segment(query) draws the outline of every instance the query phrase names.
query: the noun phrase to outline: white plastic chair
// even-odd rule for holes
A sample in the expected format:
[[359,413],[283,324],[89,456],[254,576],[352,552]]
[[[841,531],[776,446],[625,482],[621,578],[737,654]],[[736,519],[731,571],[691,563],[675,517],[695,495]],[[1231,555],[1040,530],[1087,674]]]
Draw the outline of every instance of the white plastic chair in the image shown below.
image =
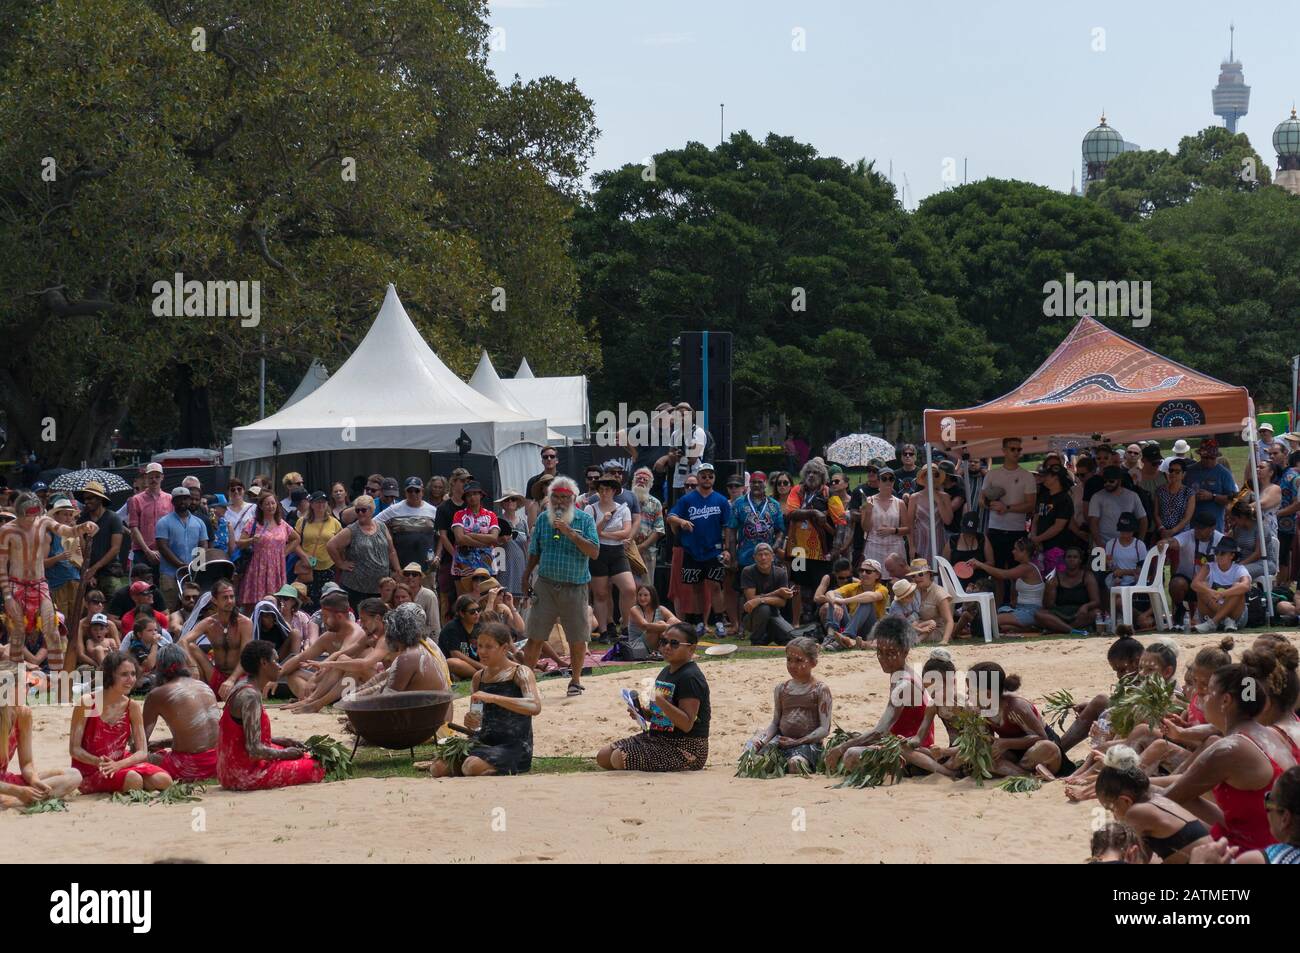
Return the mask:
[[951,563],[942,556],[936,556],[935,559],[938,566],[941,584],[953,597],[954,604],[966,602],[976,602],[980,609],[986,643],[991,641],[999,634],[995,598],[992,593],[982,592],[966,592],[962,586]]
[[1145,593],[1151,597],[1157,629],[1162,630],[1172,629],[1172,616],[1164,585],[1164,572],[1168,542],[1164,541],[1149,550],[1134,585],[1118,586],[1110,588],[1109,607],[1112,619],[1117,618],[1116,603],[1122,600],[1122,623],[1133,626],[1133,596]]

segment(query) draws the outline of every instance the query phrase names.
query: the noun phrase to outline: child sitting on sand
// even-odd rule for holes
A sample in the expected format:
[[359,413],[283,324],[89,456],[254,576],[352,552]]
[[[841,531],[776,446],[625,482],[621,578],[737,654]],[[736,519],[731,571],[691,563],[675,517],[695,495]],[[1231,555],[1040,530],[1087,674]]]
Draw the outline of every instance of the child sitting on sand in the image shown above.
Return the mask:
[[[959,688],[956,677],[956,668],[947,649],[940,647],[932,650],[922,669],[922,682],[935,693],[932,703],[926,706],[924,717],[915,735],[906,741],[905,759],[909,765],[929,773],[936,773],[951,778],[958,778],[961,767],[955,742],[958,731],[955,722],[958,712],[966,708],[966,701]],[[933,734],[933,720],[939,718],[948,730],[949,746],[923,745],[923,737]]]
[[1192,848],[1210,842],[1210,830],[1202,821],[1189,811],[1151,788],[1149,779],[1140,766],[1138,755],[1133,748],[1121,744],[1110,748],[1106,753],[1096,783],[1096,792],[1100,804],[1131,827],[1141,838],[1146,848],[1160,857],[1163,863],[1187,863]]
[[785,645],[787,670],[792,678],[776,685],[774,689],[774,708],[772,722],[753,737],[747,745],[747,750],[758,751],[774,746],[780,749],[787,759],[787,771],[794,773],[811,773],[818,765],[822,752],[822,742],[831,729],[832,695],[828,686],[812,676],[818,657],[818,645],[812,638],[798,636]]
[[[886,734],[892,734],[904,739],[911,739],[917,736],[927,708],[932,702],[919,677],[907,665],[907,655],[918,639],[918,633],[905,619],[895,615],[888,615],[875,626],[876,654],[882,671],[889,676],[890,689],[884,713],[874,728],[826,751],[825,764],[832,773],[843,759],[845,772],[853,772],[867,748],[875,744]],[[932,727],[920,737],[920,746],[927,747],[933,744],[934,732]]]
[[1088,863],[1103,864],[1146,864],[1149,858],[1149,854],[1137,833],[1125,823],[1118,821],[1109,821],[1100,829],[1093,832]]
[[1017,694],[1022,681],[1018,675],[1007,675],[1001,666],[994,662],[981,662],[971,667],[968,673],[968,692],[971,698],[990,699],[990,708],[982,712],[994,734],[992,753],[994,777],[1035,775],[1046,782],[1069,774],[1074,768],[1053,729],[1044,722],[1036,706]]
[[[1117,639],[1108,647],[1107,663],[1118,680],[1137,673],[1140,658],[1144,650],[1142,645],[1134,636],[1132,626],[1121,624],[1116,627]],[[1069,751],[1086,737],[1091,737],[1094,725],[1102,719],[1110,705],[1110,693],[1100,693],[1088,702],[1074,705],[1075,718],[1061,739],[1063,749]],[[1108,732],[1108,720],[1102,723]]]

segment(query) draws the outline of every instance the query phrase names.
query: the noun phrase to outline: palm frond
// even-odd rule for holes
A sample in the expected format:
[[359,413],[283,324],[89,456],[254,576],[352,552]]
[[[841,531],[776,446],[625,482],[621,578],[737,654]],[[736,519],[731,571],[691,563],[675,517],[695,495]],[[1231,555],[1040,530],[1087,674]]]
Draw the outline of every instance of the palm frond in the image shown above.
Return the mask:
[[996,786],[1001,790],[1010,793],[1031,793],[1040,789],[1043,781],[1031,776],[1011,776]]
[[321,734],[312,736],[305,742],[304,749],[310,756],[322,764],[325,769],[325,781],[336,781],[351,777],[353,768],[351,754],[343,744],[330,736]]
[[862,788],[879,786],[888,778],[894,784],[903,770],[902,747],[902,738],[892,734],[887,734],[876,743],[866,748],[857,766],[850,772],[846,772],[843,780],[836,787],[849,787]]
[[975,711],[968,709],[960,709],[956,714],[954,722],[957,732],[953,745],[957,748],[959,760],[980,787],[984,781],[993,778],[992,733],[985,718]]

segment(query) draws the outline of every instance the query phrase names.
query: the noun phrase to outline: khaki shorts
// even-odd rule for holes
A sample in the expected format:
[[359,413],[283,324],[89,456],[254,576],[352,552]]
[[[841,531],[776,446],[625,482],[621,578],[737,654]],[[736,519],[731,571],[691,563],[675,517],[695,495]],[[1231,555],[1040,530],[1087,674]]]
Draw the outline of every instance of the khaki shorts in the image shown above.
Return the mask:
[[553,626],[557,621],[562,627],[569,645],[589,642],[591,635],[588,617],[588,588],[586,584],[573,584],[557,582],[538,575],[534,587],[534,600],[526,625],[526,634],[529,641],[546,641]]

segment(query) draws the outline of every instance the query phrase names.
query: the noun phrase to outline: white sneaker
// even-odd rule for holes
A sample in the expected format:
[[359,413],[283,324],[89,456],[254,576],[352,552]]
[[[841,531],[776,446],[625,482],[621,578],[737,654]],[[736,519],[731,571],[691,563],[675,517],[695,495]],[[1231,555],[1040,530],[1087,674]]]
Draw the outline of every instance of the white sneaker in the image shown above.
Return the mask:
[[722,640],[726,638],[726,628],[725,623],[721,621],[717,621],[714,626],[717,639]]
[[1215,623],[1210,619],[1205,619],[1199,623],[1194,627],[1197,632],[1202,634],[1211,632],[1215,630]]
[[1238,630],[1238,627],[1234,619],[1229,618],[1224,620],[1223,625],[1224,631],[1230,632],[1234,632]]

